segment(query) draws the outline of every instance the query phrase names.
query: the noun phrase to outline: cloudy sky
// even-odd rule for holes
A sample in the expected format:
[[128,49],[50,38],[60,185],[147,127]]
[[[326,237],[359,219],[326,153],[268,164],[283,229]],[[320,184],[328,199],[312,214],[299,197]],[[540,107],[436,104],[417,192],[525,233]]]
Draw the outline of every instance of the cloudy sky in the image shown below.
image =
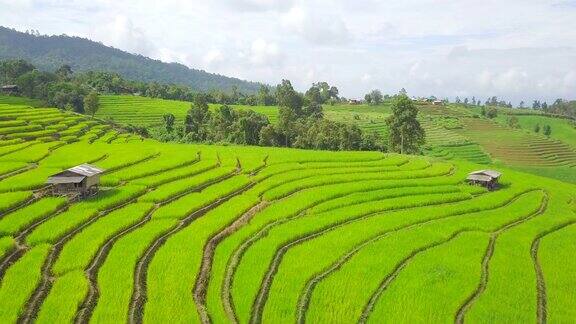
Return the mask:
[[299,90],[303,90],[315,81],[326,81],[339,87],[341,94],[347,97],[360,97],[371,89],[378,88],[387,93],[394,93],[404,86],[412,96],[485,97],[496,95],[516,103],[535,99],[576,98],[576,0],[354,0],[138,0],[0,0],[0,25],[22,30],[37,29],[43,34],[65,34],[86,37],[120,49],[170,62],[179,62],[192,67],[240,78],[274,84],[285,78],[290,79]]

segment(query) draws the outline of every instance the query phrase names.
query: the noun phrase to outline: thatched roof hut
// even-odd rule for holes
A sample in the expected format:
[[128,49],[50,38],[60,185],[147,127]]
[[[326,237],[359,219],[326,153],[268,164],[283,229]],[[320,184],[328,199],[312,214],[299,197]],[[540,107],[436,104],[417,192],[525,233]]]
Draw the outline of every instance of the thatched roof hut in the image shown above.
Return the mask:
[[58,194],[72,194],[77,193],[83,195],[85,195],[97,192],[100,178],[100,175],[105,171],[94,166],[87,164],[82,164],[63,171],[51,176],[46,183],[51,185],[53,193]]
[[491,190],[496,189],[498,185],[498,180],[501,176],[500,172],[493,170],[481,170],[479,171],[475,171],[470,173],[466,179],[470,184],[481,185]]

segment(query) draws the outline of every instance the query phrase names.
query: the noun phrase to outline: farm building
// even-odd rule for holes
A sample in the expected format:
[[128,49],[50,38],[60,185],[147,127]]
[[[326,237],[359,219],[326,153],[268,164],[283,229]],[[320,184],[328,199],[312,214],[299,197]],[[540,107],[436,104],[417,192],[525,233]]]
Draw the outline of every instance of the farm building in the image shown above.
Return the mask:
[[495,190],[498,186],[498,180],[502,174],[500,172],[492,170],[481,170],[479,171],[475,171],[469,174],[466,180],[471,184],[477,185],[481,185],[491,190]]
[[363,102],[362,100],[356,99],[350,99],[349,102],[349,104],[356,105],[362,104]]
[[435,100],[434,102],[433,100],[433,105],[443,105],[444,103],[443,101],[439,100]]
[[1,87],[2,94],[3,93],[11,94],[18,93],[19,89],[17,85],[5,85]]
[[84,197],[97,192],[100,179],[100,174],[104,171],[94,166],[87,164],[82,164],[66,170],[52,176],[47,180],[47,184],[51,185],[52,194],[62,195],[79,196]]

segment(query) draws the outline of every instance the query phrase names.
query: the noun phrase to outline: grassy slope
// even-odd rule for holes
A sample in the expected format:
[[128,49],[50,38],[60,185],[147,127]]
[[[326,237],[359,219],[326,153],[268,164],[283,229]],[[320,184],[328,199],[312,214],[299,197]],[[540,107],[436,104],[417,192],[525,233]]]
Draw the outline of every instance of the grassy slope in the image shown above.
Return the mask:
[[[230,302],[241,322],[262,319],[266,322],[293,322],[299,314],[311,320],[324,317],[331,322],[358,321],[360,315],[379,323],[387,309],[395,309],[400,297],[413,302],[411,321],[451,320],[484,276],[480,261],[489,238],[495,240],[494,260],[490,264],[490,280],[467,312],[467,322],[487,318],[524,322],[535,318],[538,299],[535,268],[541,262],[551,298],[548,302],[550,319],[568,318],[563,309],[575,308],[573,297],[563,286],[574,282],[571,271],[549,272],[561,263],[565,270],[573,269],[575,260],[551,252],[568,239],[563,232],[545,237],[541,259],[533,259],[533,241],[576,220],[576,186],[503,168],[502,189],[491,193],[461,183],[468,172],[483,166],[460,161],[434,162],[424,157],[388,155],[377,152],[333,152],[254,147],[169,144],[122,135],[93,123],[71,133],[73,123],[56,132],[69,132],[76,141],[63,142],[54,137],[23,139],[32,145],[0,156],[0,162],[36,162],[38,167],[0,180],[0,190],[20,201],[30,195],[27,190],[41,187],[49,174],[86,161],[108,170],[101,181],[114,185],[93,198],[71,204],[67,210],[55,212],[58,201],[49,209],[39,202],[2,216],[4,231],[2,253],[12,249],[14,231],[31,230],[23,237],[15,237],[18,246],[27,245],[21,257],[10,263],[0,279],[0,321],[10,323],[29,315],[41,322],[73,322],[93,285],[99,285],[92,320],[107,322],[128,322],[131,306],[145,322],[199,322],[207,311],[215,322],[228,322],[226,307]],[[0,118],[30,122],[55,110],[0,104]],[[144,201],[149,193],[155,193],[158,207]],[[17,215],[30,212],[30,221],[22,222]],[[147,296],[130,302],[136,290]],[[62,115],[61,125],[77,116]],[[45,222],[31,228],[30,222],[46,218]],[[358,107],[333,107],[357,112]],[[111,133],[114,141],[100,141]],[[3,141],[2,148],[18,144]],[[309,291],[309,304],[301,303]],[[180,191],[173,186],[185,180]],[[501,307],[501,300],[514,307]],[[41,276],[47,270],[53,278]],[[396,318],[406,318],[402,311]]]
[[[525,130],[532,133],[536,125],[540,126],[540,134],[542,134],[542,129],[545,124],[551,126],[552,131],[551,138],[559,140],[568,144],[575,148],[576,148],[576,122],[571,122],[570,120],[551,117],[534,115],[532,116],[527,116],[521,115],[516,117],[522,130]],[[504,115],[500,115],[496,118],[499,123],[506,124],[508,116]]]
[[[437,158],[446,159],[468,160],[475,163],[503,165],[532,173],[576,183],[576,173],[571,166],[576,165],[576,129],[571,126],[570,121],[542,116],[517,116],[522,129],[518,130],[509,128],[505,125],[507,116],[502,113],[495,121],[478,118],[480,108],[465,108],[457,105],[439,106],[418,103],[421,112],[419,118],[427,134],[426,153]],[[118,122],[144,125],[162,123],[162,114],[169,112],[175,114],[178,120],[182,121],[190,104],[186,102],[173,101],[130,96],[102,96],[103,105],[97,115],[103,118],[111,117]],[[375,131],[386,137],[388,132],[385,120],[390,112],[390,101],[378,106],[362,105],[348,105],[324,106],[325,118],[336,121],[356,124],[366,131]],[[277,118],[277,107],[247,106],[234,106],[238,109],[251,109],[265,115],[274,123]],[[551,125],[553,131],[550,139],[538,134],[534,134],[532,130],[536,123]],[[218,105],[211,105],[211,109],[216,109]]]

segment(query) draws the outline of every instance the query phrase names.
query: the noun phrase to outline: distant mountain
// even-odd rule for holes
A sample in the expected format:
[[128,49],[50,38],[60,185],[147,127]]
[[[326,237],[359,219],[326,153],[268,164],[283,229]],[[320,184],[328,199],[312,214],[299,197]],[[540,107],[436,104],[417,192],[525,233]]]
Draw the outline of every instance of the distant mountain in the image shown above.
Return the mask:
[[64,64],[70,65],[74,71],[86,71],[90,70],[116,72],[128,79],[140,81],[181,84],[189,86],[195,90],[204,91],[214,89],[229,90],[235,85],[240,92],[255,93],[258,89],[260,84],[189,68],[181,64],[175,63],[166,63],[139,55],[132,54],[84,38],[65,36],[45,36],[28,34],[0,26],[0,59],[23,58],[43,70],[52,71]]

